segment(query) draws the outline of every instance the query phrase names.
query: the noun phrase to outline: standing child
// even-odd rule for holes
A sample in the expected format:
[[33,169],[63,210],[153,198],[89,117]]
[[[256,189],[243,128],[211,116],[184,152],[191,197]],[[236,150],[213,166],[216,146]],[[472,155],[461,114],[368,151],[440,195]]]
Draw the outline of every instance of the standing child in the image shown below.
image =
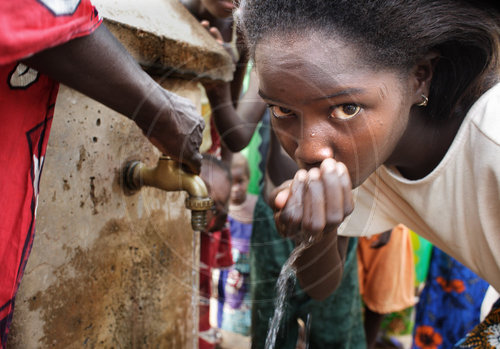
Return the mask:
[[200,293],[199,316],[199,349],[214,349],[220,339],[217,335],[216,329],[211,327],[210,320],[210,302],[212,287],[212,269],[217,268],[228,267],[233,264],[231,253],[231,245],[230,234],[226,222],[232,182],[230,170],[226,164],[212,155],[203,154],[202,166],[200,176],[206,185],[210,196],[214,202],[214,208],[207,213],[207,226],[205,230],[200,232],[200,270],[199,289]]
[[[284,149],[300,167],[293,180],[280,187],[272,201],[278,228],[286,237],[303,230],[309,243],[296,262],[298,280],[312,297],[324,298],[337,287],[342,276],[347,235],[371,235],[382,232],[402,223],[467,266],[496,288],[500,288],[500,233],[500,118],[499,49],[500,34],[498,10],[470,1],[446,0],[340,0],[328,2],[321,0],[247,0],[242,3],[242,21],[260,80],[260,94],[270,106],[273,127]],[[461,349],[498,344],[496,336],[487,336],[498,329],[500,309],[496,309],[461,345]]]
[[[234,72],[232,81],[228,84],[223,84],[224,88],[222,92],[227,98],[230,104],[236,106],[239,100],[247,67],[248,60],[248,56],[245,44],[233,18],[233,11],[235,7],[232,0],[181,0],[181,2],[189,11],[209,32],[226,50],[231,56],[236,67]],[[210,105],[204,104],[204,108],[208,109],[205,117],[209,116],[206,133],[209,132],[209,136],[211,144],[207,152],[218,156],[226,163],[230,163],[232,154],[220,140],[219,135],[214,127],[211,114],[220,106],[211,94],[206,94]],[[205,96],[201,98],[204,100]]]
[[247,159],[239,153],[234,153],[231,167],[232,183],[228,218],[230,227],[232,246],[232,253],[234,264],[230,269],[222,270],[220,274],[219,285],[219,317],[218,321],[222,329],[248,336],[250,335],[251,312],[250,295],[250,243],[254,209],[258,197],[247,192],[250,174]]

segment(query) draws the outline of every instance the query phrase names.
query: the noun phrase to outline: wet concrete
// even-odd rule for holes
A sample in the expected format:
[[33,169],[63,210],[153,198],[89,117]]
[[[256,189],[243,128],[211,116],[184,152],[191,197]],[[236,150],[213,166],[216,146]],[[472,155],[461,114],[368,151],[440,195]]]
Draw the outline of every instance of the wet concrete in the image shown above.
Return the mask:
[[[120,170],[129,159],[140,160],[151,166],[155,164],[160,154],[147,140],[133,122],[72,90],[62,86],[58,100],[42,178],[38,210],[37,231],[33,248],[17,298],[12,331],[9,340],[9,348],[114,348],[193,348],[196,340],[198,273],[198,241],[190,226],[190,212],[184,208],[185,192],[168,193],[152,188],[145,188],[135,194],[125,194],[120,183]],[[170,80],[167,86],[196,101],[199,91],[196,84]]]
[[[16,300],[16,308],[8,348],[197,348],[199,238],[191,231],[189,211],[184,208],[185,192],[168,193],[152,188],[143,188],[139,193],[128,193],[121,187],[121,170],[128,160],[137,160],[154,167],[161,153],[149,142],[133,121],[62,85],[58,98],[40,186],[37,220],[37,230],[32,252]],[[95,4],[108,27],[141,64],[167,89],[190,99],[201,112],[199,79],[230,80],[234,67],[229,56],[176,0],[149,0],[143,3],[132,0],[95,0]]]

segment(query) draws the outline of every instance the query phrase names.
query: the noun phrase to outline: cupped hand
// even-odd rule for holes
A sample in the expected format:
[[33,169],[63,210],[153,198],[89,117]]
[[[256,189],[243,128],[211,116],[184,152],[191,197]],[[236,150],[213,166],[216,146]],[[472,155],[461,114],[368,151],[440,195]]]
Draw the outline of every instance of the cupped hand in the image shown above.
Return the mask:
[[353,210],[354,206],[353,201],[351,181],[347,169],[344,164],[330,158],[324,160],[319,168],[313,168],[308,171],[302,169],[298,171],[292,180],[286,182],[275,190],[271,196],[271,205],[275,212],[274,217],[278,231],[284,236],[300,241],[320,238],[323,234],[334,231]]
[[165,154],[184,164],[188,170],[196,174],[200,174],[202,156],[199,151],[202,140],[202,133],[205,126],[204,120],[200,115],[191,101],[174,93],[164,90],[168,104],[165,111],[156,116],[146,127],[141,127],[149,140]]

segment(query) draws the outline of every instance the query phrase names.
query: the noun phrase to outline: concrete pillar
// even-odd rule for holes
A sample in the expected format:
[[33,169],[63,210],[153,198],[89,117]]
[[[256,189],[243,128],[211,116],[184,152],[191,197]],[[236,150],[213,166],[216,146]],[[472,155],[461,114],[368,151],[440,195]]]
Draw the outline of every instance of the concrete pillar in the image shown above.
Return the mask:
[[[199,238],[190,228],[190,212],[184,208],[185,192],[165,192],[152,188],[144,188],[132,195],[124,193],[120,184],[120,171],[128,160],[140,160],[151,166],[155,165],[160,154],[146,139],[132,121],[73,90],[62,85],[58,99],[41,182],[35,242],[17,298],[9,348],[197,348],[197,335]],[[99,0],[94,2],[106,24],[147,70],[162,75],[158,78],[165,88],[191,99],[200,110],[200,88],[196,78],[229,80],[234,70],[229,57],[176,0],[120,1]]]

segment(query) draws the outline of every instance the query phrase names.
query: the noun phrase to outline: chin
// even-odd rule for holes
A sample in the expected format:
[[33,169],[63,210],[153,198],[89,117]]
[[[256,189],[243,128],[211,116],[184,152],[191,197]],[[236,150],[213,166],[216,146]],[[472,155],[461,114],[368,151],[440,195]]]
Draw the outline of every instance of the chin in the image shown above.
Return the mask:
[[245,200],[245,198],[240,196],[232,198],[231,199],[231,203],[234,205],[241,205]]

